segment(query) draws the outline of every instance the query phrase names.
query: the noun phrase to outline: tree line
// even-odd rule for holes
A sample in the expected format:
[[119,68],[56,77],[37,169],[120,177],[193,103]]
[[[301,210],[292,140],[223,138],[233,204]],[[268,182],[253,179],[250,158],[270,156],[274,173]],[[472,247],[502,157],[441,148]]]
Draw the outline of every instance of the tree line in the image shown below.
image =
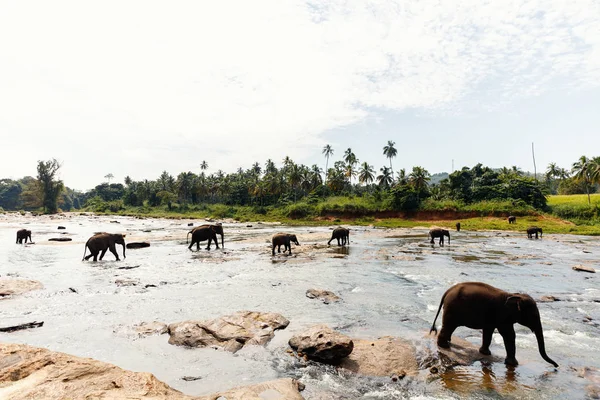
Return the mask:
[[392,159],[398,156],[394,141],[389,141],[383,148],[383,155],[389,160],[389,167],[383,164],[378,173],[374,167],[366,162],[361,163],[351,148],[345,149],[342,159],[328,165],[335,150],[328,144],[321,150],[325,160],[325,170],[316,164],[311,166],[296,163],[287,156],[279,169],[271,158],[261,165],[257,162],[247,169],[240,168],[232,173],[225,173],[221,170],[208,174],[208,164],[203,160],[199,165],[199,173],[188,171],[174,176],[165,171],[156,179],[136,181],[127,176],[122,183],[109,183],[114,176],[109,172],[105,177],[107,181],[86,192],[73,191],[56,178],[61,165],[55,160],[39,161],[37,167],[37,178],[25,177],[19,180],[0,179],[0,207],[6,210],[42,210],[48,213],[65,210],[86,208],[97,211],[118,211],[127,207],[153,207],[182,208],[205,203],[264,207],[290,204],[302,200],[316,200],[330,196],[368,196],[387,201],[391,208],[399,210],[417,209],[423,200],[456,200],[466,203],[488,200],[509,200],[520,201],[537,208],[545,208],[547,194],[564,194],[587,193],[594,193],[600,183],[600,157],[580,157],[568,170],[551,163],[540,179],[515,167],[495,169],[480,164],[454,171],[438,183],[431,184],[431,175],[424,167],[416,166],[409,172],[403,169],[393,173]]

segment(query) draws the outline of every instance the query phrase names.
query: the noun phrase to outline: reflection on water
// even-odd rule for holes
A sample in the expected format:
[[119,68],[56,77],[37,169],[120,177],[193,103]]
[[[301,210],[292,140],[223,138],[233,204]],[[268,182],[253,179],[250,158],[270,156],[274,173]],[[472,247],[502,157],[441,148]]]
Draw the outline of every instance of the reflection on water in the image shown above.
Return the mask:
[[[596,238],[548,235],[542,240],[528,240],[525,234],[507,233],[462,232],[454,236],[450,246],[429,245],[426,229],[385,230],[354,227],[350,246],[326,245],[332,233],[327,227],[315,228],[271,226],[266,224],[225,224],[225,249],[189,251],[185,242],[189,221],[150,219],[80,217],[60,219],[22,217],[18,222],[0,216],[0,274],[40,280],[45,289],[0,302],[0,321],[7,326],[35,320],[45,322],[43,328],[0,335],[0,341],[20,342],[113,363],[127,369],[151,372],[170,385],[191,395],[208,393],[285,376],[299,377],[307,386],[305,398],[407,398],[415,395],[424,398],[583,398],[587,380],[577,377],[568,367],[600,367],[600,339],[596,321],[600,321],[600,292],[595,275],[576,272],[570,268],[577,264],[597,265],[600,244]],[[388,377],[368,379],[321,365],[297,366],[286,352],[288,338],[311,325],[323,322],[356,338],[375,338],[386,335],[399,336],[414,342],[418,349],[435,346],[422,335],[429,329],[444,290],[460,281],[482,281],[508,291],[529,293],[534,299],[551,294],[562,301],[538,303],[543,322],[548,355],[562,365],[556,372],[538,355],[536,339],[529,329],[516,325],[518,368],[509,369],[500,361],[453,367],[436,375],[436,379],[408,378],[393,384]],[[132,339],[126,328],[143,321],[175,322],[190,319],[207,319],[245,309],[279,312],[292,322],[265,347],[250,346],[235,354],[205,349],[191,350],[169,345],[165,336]],[[101,262],[80,262],[85,241],[96,231],[127,232],[127,241],[151,241],[151,248],[127,251],[127,259],[118,263],[108,256]],[[271,255],[270,237],[281,230],[296,234],[302,246],[294,246],[292,256]],[[327,289],[339,295],[343,301],[326,305],[304,296],[309,288]],[[15,231],[24,226],[32,230],[35,245],[21,246],[14,244]],[[48,239],[57,235],[57,225],[65,225],[73,242],[52,244]],[[480,345],[481,332],[461,327],[454,334]],[[506,355],[501,337],[495,333],[490,350],[501,360]],[[203,377],[190,383],[179,379],[185,375]],[[117,286],[116,280],[132,282],[131,286]]]

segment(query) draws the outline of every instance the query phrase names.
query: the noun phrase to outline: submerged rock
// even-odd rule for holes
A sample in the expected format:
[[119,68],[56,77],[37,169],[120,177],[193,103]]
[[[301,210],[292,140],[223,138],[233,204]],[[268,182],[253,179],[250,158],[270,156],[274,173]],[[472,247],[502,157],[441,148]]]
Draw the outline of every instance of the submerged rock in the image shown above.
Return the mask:
[[147,399],[194,399],[170,387],[149,373],[128,371],[111,364],[87,358],[81,358],[66,354],[20,344],[0,344],[0,398],[14,400],[47,399]]
[[538,301],[541,302],[553,302],[560,301],[560,299],[554,296],[550,295],[544,295],[543,297],[542,295]]
[[336,302],[342,299],[338,296],[333,293],[333,292],[325,290],[315,289],[309,289],[306,293],[306,297],[313,299],[320,299],[323,303],[328,304],[331,302]]
[[246,386],[233,389],[223,392],[216,393],[211,395],[199,397],[198,400],[302,400],[305,398],[298,392],[303,389],[303,385],[295,379],[289,378],[283,378],[252,385]]
[[586,388],[587,396],[592,399],[600,399],[600,370],[596,368],[591,367],[587,367],[575,368],[571,367],[576,372],[578,377],[586,380]]
[[484,360],[496,362],[504,362],[504,352],[501,357],[498,355],[485,355],[480,353],[479,350],[480,345],[476,345],[454,335],[452,336],[451,341],[450,348],[448,349],[437,346],[437,338],[435,334],[428,334],[425,336],[433,340],[432,347],[437,350],[437,354],[432,354],[432,357],[439,359],[440,363],[445,367],[458,366],[456,365],[467,366],[473,364],[474,362]]
[[51,238],[47,240],[52,241],[63,242],[72,241],[72,238],[64,237],[60,237],[58,238]]
[[133,327],[139,337],[144,337],[154,335],[160,335],[164,334],[168,332],[168,328],[166,324],[161,322],[155,321],[150,322],[144,322],[134,325]]
[[17,278],[8,278],[4,277],[0,279],[0,299],[10,296],[23,294],[29,291],[41,289],[44,287],[39,281]]
[[335,331],[325,325],[316,325],[304,332],[293,336],[289,341],[289,346],[299,354],[303,354],[312,360],[333,364],[337,364],[345,357],[351,354],[354,348],[354,344],[351,338],[345,335]]
[[354,339],[354,349],[350,355],[339,364],[339,366],[359,374],[374,376],[398,376],[413,375],[417,373],[418,367],[415,349],[413,345],[401,338],[385,336],[375,340]]
[[241,311],[234,314],[211,320],[201,321],[186,321],[170,324],[167,331],[170,335],[169,344],[190,347],[220,347],[228,351],[236,352],[246,345],[263,345],[267,343],[273,338],[275,330],[286,328],[289,324],[288,320],[278,313],[265,313],[249,311]]
[[578,271],[584,272],[595,273],[596,272],[594,268],[584,265],[577,265],[572,267],[573,270]]
[[130,249],[134,249],[145,248],[150,247],[150,243],[146,242],[134,242],[126,244],[126,248]]

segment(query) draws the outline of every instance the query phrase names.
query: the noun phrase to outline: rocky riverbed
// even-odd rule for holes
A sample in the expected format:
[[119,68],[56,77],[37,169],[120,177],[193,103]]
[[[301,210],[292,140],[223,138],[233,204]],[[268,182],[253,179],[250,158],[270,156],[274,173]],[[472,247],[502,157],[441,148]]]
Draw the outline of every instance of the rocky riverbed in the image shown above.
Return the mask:
[[[190,223],[197,225],[205,221],[103,217],[70,214],[34,217],[0,213],[0,328],[41,320],[44,326],[0,334],[0,393],[13,393],[16,382],[42,376],[59,377],[42,362],[24,362],[31,357],[92,358],[100,370],[113,368],[130,383],[133,391],[124,394],[149,397],[134,388],[150,379],[159,390],[156,398],[210,396],[238,387],[280,380],[307,399],[368,398],[579,398],[597,395],[600,360],[595,354],[600,348],[600,288],[597,274],[588,270],[600,268],[600,240],[588,236],[545,235],[542,240],[528,240],[523,232],[453,232],[450,246],[430,245],[426,237],[429,227],[409,229],[378,229],[370,227],[352,227],[349,247],[326,246],[332,231],[327,227],[286,227],[275,224],[224,222],[225,249],[189,251],[185,242]],[[518,368],[503,365],[505,353],[501,336],[494,334],[491,357],[478,354],[481,332],[462,327],[456,331],[452,351],[439,351],[428,331],[444,291],[454,283],[479,280],[508,291],[529,293],[539,303],[549,356],[561,365],[557,370],[542,360],[537,351],[535,336],[526,328],[516,325]],[[85,241],[98,231],[126,233],[126,242],[148,242],[151,247],[127,250],[127,259],[117,262],[109,251],[101,262],[81,262]],[[288,342],[295,336],[303,336],[318,324],[344,337],[341,360],[311,358],[314,349],[293,352]],[[293,247],[292,255],[271,255],[269,239],[275,232],[295,232],[301,245]],[[17,229],[30,228],[34,244],[14,244]],[[267,384],[257,393],[276,395]],[[64,236],[72,241],[49,241]]]

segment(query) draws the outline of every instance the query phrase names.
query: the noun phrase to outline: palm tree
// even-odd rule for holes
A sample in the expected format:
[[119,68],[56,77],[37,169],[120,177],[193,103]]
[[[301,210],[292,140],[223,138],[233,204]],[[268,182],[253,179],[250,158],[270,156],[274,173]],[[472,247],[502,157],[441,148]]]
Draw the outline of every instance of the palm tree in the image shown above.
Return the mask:
[[406,184],[408,181],[405,170],[404,168],[397,172],[398,179],[398,183],[402,185]]
[[345,174],[349,179],[350,183],[352,183],[352,177],[356,175],[356,170],[355,172],[354,167],[358,162],[358,160],[355,155],[349,147],[344,154],[344,160],[346,163],[345,170]]
[[549,181],[553,179],[551,178],[556,178],[560,176],[560,169],[557,165],[557,164],[553,162],[549,164],[545,176],[546,174],[546,180]]
[[600,183],[600,157],[594,157],[590,162],[590,176],[592,183]]
[[201,170],[204,171],[208,169],[208,165],[206,161],[204,159],[200,165]]
[[381,168],[380,167],[381,174],[377,177],[377,181],[379,185],[384,187],[389,188],[389,187],[393,181],[392,172],[391,174],[391,169],[385,166]]
[[419,166],[415,166],[409,176],[409,180],[410,184],[414,187],[418,194],[427,189],[429,180],[430,180],[430,175],[428,171],[423,168]]
[[581,156],[577,162],[573,163],[572,168],[572,172],[574,175],[574,179],[578,182],[583,182],[585,187],[588,199],[588,204],[592,204],[591,203],[589,188],[592,182],[592,177],[591,177],[593,166],[590,159],[585,156]]
[[375,178],[375,171],[373,167],[366,162],[363,162],[360,169],[358,177],[360,183],[363,183],[367,185],[373,182]]
[[391,141],[388,141],[387,145],[383,147],[383,153],[390,161],[390,171],[393,171],[392,164],[392,158],[396,157],[397,153],[397,149],[394,147],[395,143],[396,142]]
[[314,164],[311,168],[311,173],[310,177],[311,185],[313,190],[319,186],[322,185],[323,182],[321,174],[322,172],[321,168],[316,164]]
[[326,158],[326,167],[325,169],[326,179],[327,181],[328,171],[328,161],[330,156],[333,155],[334,151],[332,147],[328,144],[326,145],[325,145],[322,151],[322,154],[324,154]]

